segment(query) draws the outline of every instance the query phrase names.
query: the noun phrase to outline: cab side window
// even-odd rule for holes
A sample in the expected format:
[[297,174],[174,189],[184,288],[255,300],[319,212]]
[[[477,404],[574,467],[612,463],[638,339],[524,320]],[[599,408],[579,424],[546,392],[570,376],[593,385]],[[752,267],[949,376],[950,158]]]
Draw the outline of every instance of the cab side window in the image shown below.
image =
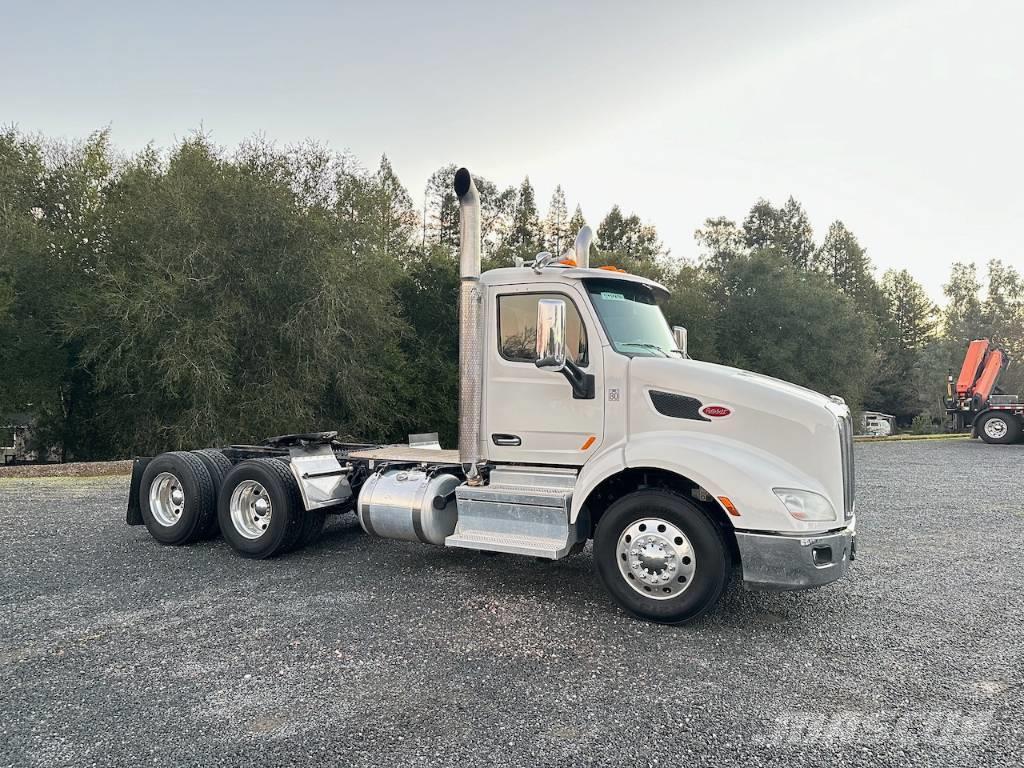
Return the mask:
[[547,293],[532,294],[511,294],[498,296],[498,334],[499,352],[504,359],[515,362],[534,362],[536,358],[536,327],[537,307],[539,299],[560,299],[566,302],[566,329],[568,358],[583,368],[588,364],[586,331],[579,313],[573,301],[563,294]]

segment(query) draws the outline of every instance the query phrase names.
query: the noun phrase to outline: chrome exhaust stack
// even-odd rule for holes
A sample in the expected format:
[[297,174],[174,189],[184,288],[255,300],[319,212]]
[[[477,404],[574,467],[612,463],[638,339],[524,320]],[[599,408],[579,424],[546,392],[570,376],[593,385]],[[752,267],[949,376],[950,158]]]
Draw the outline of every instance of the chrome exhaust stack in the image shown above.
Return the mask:
[[574,257],[577,267],[584,268],[589,268],[590,250],[594,237],[594,233],[590,226],[584,225],[580,230],[575,241],[574,250]]
[[480,285],[481,261],[481,217],[479,193],[468,170],[461,167],[454,176],[454,190],[460,205],[460,256],[459,333],[459,417],[458,446],[461,464],[469,482],[474,485],[480,483],[479,466],[483,460],[482,437],[482,388],[483,384],[482,293]]

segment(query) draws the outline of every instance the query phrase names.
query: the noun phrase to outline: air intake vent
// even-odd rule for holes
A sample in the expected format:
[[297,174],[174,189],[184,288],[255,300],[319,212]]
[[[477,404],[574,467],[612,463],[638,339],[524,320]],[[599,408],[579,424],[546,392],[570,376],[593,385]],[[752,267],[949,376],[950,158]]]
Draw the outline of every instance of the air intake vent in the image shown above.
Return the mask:
[[649,394],[653,405],[660,414],[674,418],[694,420],[707,422],[712,420],[699,413],[703,403],[695,398],[669,393],[651,390]]

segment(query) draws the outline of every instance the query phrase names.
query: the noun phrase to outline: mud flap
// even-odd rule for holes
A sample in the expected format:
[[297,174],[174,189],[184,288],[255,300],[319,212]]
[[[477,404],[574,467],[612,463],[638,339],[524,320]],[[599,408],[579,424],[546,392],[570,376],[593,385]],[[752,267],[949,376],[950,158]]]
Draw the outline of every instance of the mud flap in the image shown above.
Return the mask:
[[133,463],[126,517],[126,522],[128,526],[141,525],[144,523],[141,512],[141,507],[139,494],[143,474],[148,464],[152,461],[152,457],[142,457],[134,459]]

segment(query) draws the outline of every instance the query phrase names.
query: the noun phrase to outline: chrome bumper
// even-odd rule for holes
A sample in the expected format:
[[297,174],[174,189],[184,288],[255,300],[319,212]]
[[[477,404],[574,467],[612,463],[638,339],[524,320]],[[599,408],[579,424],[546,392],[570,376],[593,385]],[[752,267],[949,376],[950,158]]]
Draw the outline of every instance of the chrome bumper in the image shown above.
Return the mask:
[[762,590],[796,590],[818,587],[832,582],[846,575],[856,552],[856,534],[853,523],[841,531],[818,535],[800,535],[770,534],[735,531],[742,562],[743,579],[748,588]]

